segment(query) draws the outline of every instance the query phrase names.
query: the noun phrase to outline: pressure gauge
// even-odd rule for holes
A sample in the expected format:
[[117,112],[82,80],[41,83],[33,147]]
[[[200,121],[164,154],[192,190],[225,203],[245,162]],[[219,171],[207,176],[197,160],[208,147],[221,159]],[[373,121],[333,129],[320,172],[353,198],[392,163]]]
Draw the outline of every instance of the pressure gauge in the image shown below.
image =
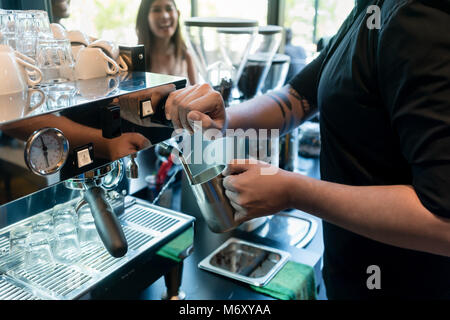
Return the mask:
[[41,176],[46,176],[58,172],[64,165],[67,159],[69,151],[69,143],[68,141],[61,131],[55,128],[43,128],[33,133],[28,139],[25,150],[25,161],[30,170],[34,173]]

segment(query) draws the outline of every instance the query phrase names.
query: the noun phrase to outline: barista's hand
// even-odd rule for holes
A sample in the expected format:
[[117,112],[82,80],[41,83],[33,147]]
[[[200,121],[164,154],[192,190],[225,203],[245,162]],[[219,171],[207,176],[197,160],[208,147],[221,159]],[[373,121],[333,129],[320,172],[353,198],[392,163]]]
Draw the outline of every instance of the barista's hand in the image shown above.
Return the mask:
[[203,130],[210,129],[217,129],[223,132],[227,126],[227,120],[223,98],[220,93],[216,91],[208,84],[201,84],[188,87],[171,93],[166,103],[166,118],[172,121],[175,129],[182,128],[188,130],[191,134],[195,131],[194,122],[201,122],[201,126]]
[[279,212],[290,207],[289,190],[290,173],[288,172],[263,162],[252,160],[233,160],[227,167],[224,173],[225,177],[223,181],[226,196],[230,199],[230,203],[236,211],[235,221],[241,223],[259,217],[265,216]]
[[150,141],[142,135],[138,133],[123,133],[121,136],[113,139],[106,139],[105,142],[100,150],[101,156],[109,160],[114,161],[122,158],[128,155],[136,153],[147,148],[151,145]]

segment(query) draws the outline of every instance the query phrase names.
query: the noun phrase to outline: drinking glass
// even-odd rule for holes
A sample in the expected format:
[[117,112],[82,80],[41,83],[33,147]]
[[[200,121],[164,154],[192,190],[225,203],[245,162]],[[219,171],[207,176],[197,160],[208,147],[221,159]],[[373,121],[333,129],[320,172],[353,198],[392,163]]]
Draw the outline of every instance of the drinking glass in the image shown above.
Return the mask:
[[38,41],[36,52],[36,62],[43,74],[43,78],[42,83],[52,84],[59,83],[63,83],[74,80],[74,67],[75,65],[69,40],[65,39],[61,40],[55,39],[42,39]]
[[4,10],[0,12],[0,30],[2,37],[1,43],[4,44],[9,45],[11,48],[16,49],[16,11],[12,10]]
[[32,13],[25,11],[20,11],[16,13],[16,26],[15,30],[16,46],[16,50],[25,55],[35,60],[36,52],[36,46],[38,38],[38,31],[36,26],[36,22]]
[[53,219],[51,215],[49,214],[43,214],[36,216],[32,221],[32,228],[34,232],[44,232],[49,234],[50,236],[53,232]]
[[54,239],[54,231],[53,218],[51,214],[45,213],[44,214],[36,215],[38,216],[34,217],[31,223],[33,232],[42,232],[46,234],[51,244]]
[[98,234],[91,211],[89,206],[85,203],[77,210],[78,214],[78,233],[80,244],[93,243],[101,243],[101,240]]
[[77,92],[77,87],[75,83],[71,83],[67,82],[68,83],[63,83],[55,85],[49,85],[40,87],[45,93],[47,98],[46,103],[47,108],[49,111],[58,109],[62,108],[66,108],[74,105],[75,101],[75,96]]
[[44,265],[49,266],[53,266],[54,262],[50,243],[47,232],[33,232],[28,235],[26,242],[27,247],[25,254],[25,269],[31,269],[36,268],[36,266]]
[[23,252],[25,252],[27,246],[26,243],[27,236],[32,232],[32,229],[30,225],[21,225],[16,227],[10,231],[10,253],[22,251]]
[[40,39],[51,39],[53,38],[53,34],[50,25],[49,17],[47,12],[42,10],[29,10],[26,12],[30,13],[34,21],[34,27]]
[[53,248],[53,251],[56,261],[63,264],[72,264],[78,261],[80,257],[80,249],[77,228],[77,218],[75,210],[72,206],[64,205],[63,206],[59,205],[54,208],[53,219],[55,240]]

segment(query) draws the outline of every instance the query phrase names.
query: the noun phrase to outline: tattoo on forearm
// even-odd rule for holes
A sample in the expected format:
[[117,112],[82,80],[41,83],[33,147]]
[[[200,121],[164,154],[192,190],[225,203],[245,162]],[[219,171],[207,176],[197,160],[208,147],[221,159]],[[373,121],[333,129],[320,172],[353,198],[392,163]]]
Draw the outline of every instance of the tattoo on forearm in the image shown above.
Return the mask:
[[[274,101],[278,106],[281,110],[284,122],[283,125],[282,132],[290,131],[295,127],[296,123],[296,117],[300,116],[299,109],[301,106],[303,113],[302,117],[306,117],[311,113],[311,108],[309,103],[306,98],[302,96],[292,88],[289,88],[288,92],[279,92],[272,91],[266,95]],[[294,97],[295,100],[290,99],[289,95],[290,96]]]
[[290,111],[292,111],[292,105],[287,95],[286,95],[282,93],[277,92],[273,92],[273,94],[277,96],[278,98],[282,100],[285,105],[287,106]]
[[311,112],[311,108],[309,103],[307,99],[299,94],[298,93],[298,92],[291,87],[290,89],[289,87],[289,94],[293,96],[295,99],[299,101],[302,108],[305,116],[306,116]]
[[[286,114],[283,106],[278,99],[270,94],[267,95],[267,96],[276,102],[280,109],[284,120],[286,120]],[[282,129],[283,133],[285,131],[286,121],[284,121]]]
[[288,96],[283,93],[279,92],[271,92],[268,96],[272,98],[275,102],[276,101],[279,106],[283,111],[284,113],[285,109],[284,105],[285,106],[289,109],[285,114],[284,118],[285,120],[282,131],[284,132],[287,125],[287,131],[290,131],[293,127],[294,123],[294,118],[292,114],[292,105],[290,101],[289,100]]
[[283,119],[287,118],[286,117],[286,115],[284,109],[282,105],[278,100],[278,99],[269,94],[270,95],[266,95],[276,102],[280,109],[282,113]]

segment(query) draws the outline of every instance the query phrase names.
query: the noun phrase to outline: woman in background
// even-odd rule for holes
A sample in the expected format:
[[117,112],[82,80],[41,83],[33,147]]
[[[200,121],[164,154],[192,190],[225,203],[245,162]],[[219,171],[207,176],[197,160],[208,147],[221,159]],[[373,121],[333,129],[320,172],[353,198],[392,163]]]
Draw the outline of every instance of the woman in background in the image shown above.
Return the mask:
[[145,45],[147,71],[152,72],[180,76],[188,78],[189,83],[193,84],[197,83],[197,76],[192,57],[189,53],[182,37],[179,22],[180,13],[173,0],[142,0],[137,17],[136,29],[138,38],[138,43]]

